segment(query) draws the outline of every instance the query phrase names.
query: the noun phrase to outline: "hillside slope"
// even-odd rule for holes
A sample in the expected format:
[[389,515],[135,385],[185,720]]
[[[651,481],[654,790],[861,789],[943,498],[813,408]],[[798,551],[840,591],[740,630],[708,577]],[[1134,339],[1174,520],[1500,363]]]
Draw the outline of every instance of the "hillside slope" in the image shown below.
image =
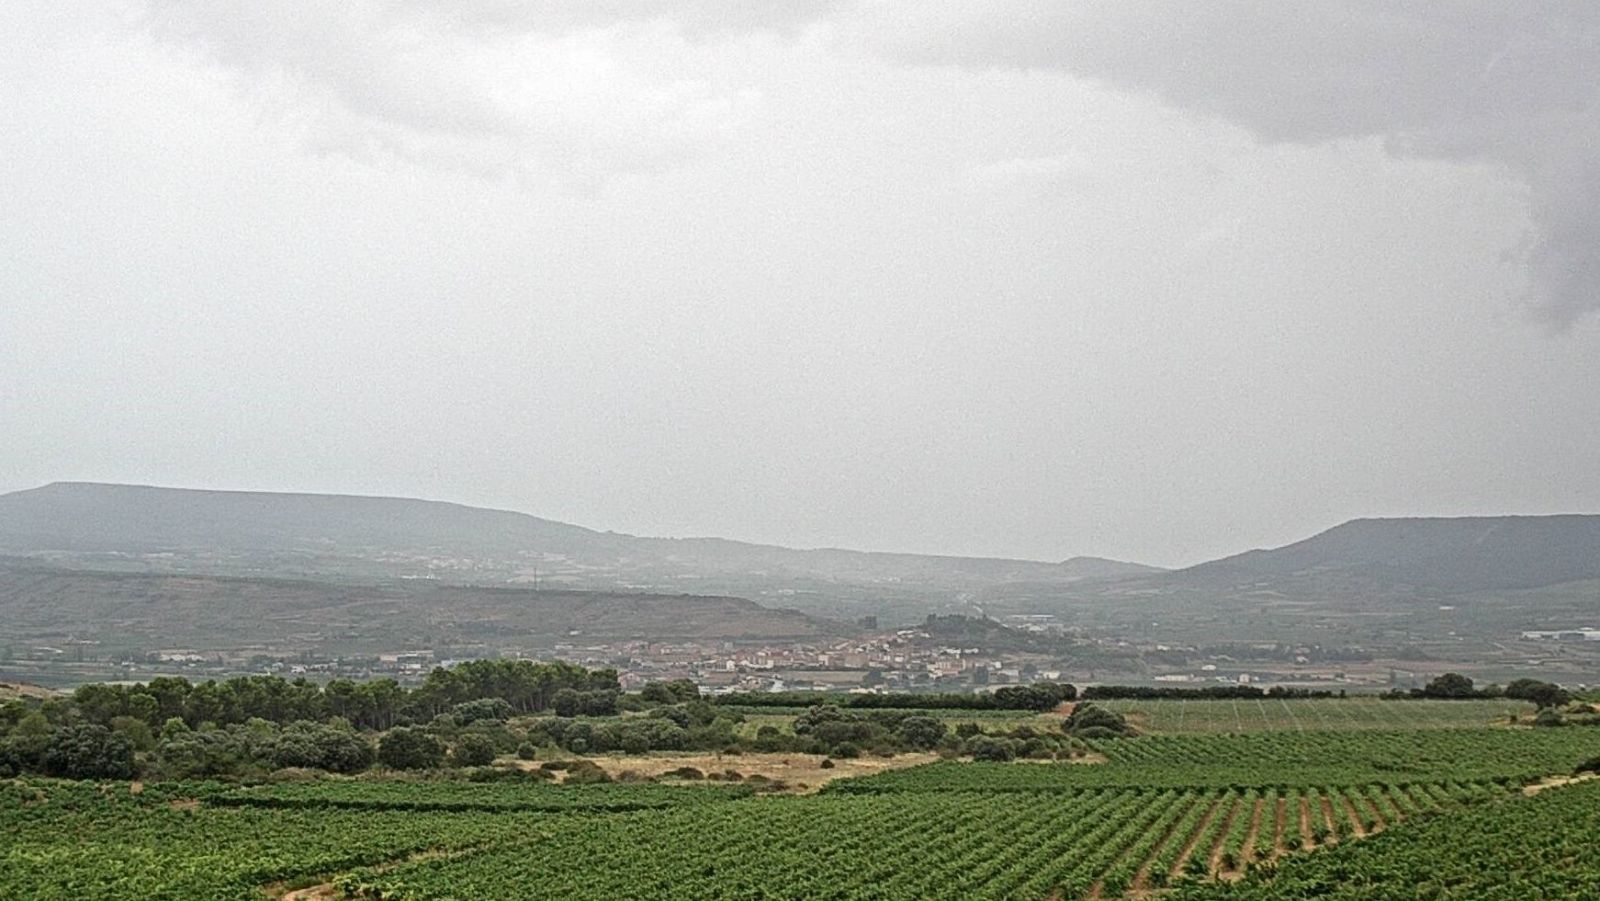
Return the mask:
[[493,583],[531,579],[535,570],[549,582],[595,587],[681,587],[688,578],[698,587],[743,594],[745,588],[825,584],[929,586],[951,591],[1015,580],[1062,582],[1155,570],[1137,565],[1081,557],[1059,562],[867,552],[837,549],[800,550],[714,538],[660,539],[601,532],[518,513],[399,498],[194,490],[91,483],[58,483],[0,496],[0,554],[139,557],[144,565],[214,572],[302,573],[310,576],[407,577],[442,575],[452,579]]
[[1356,519],[1302,541],[1275,549],[1250,551],[1173,573],[1172,582],[1207,584],[1300,577],[1357,578],[1453,593],[1528,588],[1600,577],[1600,516],[1586,515],[1439,518]]
[[9,641],[89,640],[110,647],[180,647],[225,648],[248,646],[390,649],[399,647],[546,644],[556,640],[645,639],[799,640],[830,634],[838,627],[791,610],[766,608],[745,599],[688,595],[496,588],[415,581],[374,585],[336,584],[299,580],[70,570],[21,560],[0,561],[0,635]]

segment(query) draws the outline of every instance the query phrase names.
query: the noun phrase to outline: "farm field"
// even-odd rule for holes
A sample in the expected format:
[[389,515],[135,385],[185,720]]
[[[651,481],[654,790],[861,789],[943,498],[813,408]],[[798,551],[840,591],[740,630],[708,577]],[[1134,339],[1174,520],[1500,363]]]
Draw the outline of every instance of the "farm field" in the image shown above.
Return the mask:
[[1100,740],[1089,744],[1108,761],[1103,764],[1003,764],[944,761],[923,767],[888,772],[832,784],[828,792],[867,794],[902,792],[1017,792],[1062,791],[1102,787],[1192,787],[1396,783],[1449,780],[1521,783],[1538,779],[1542,774],[1565,773],[1600,750],[1600,734],[1591,729],[1433,730],[1375,732],[1274,733],[1154,736],[1131,740]]
[[542,834],[479,854],[414,862],[377,873],[356,871],[335,883],[350,893],[377,898],[410,891],[415,897],[572,898],[1020,898],[1111,896],[1211,873],[1236,874],[1251,860],[1271,860],[1294,848],[1340,843],[1422,813],[1482,803],[1506,794],[1504,786],[1448,783],[1399,790],[1368,786],[1320,789],[1104,790],[1016,797],[973,793],[756,799],[712,807],[569,821]]
[[769,753],[753,752],[738,754],[654,752],[644,757],[616,754],[600,755],[589,758],[615,779],[626,779],[629,774],[657,777],[668,776],[685,767],[716,775],[733,769],[745,778],[760,777],[771,780],[794,792],[814,791],[833,781],[875,774],[888,770],[920,766],[936,761],[937,755],[927,752],[908,752],[889,757],[867,756],[834,760],[820,755],[780,752]]
[[1352,842],[1320,854],[1296,855],[1252,878],[1233,884],[1196,885],[1176,895],[1181,899],[1263,901],[1312,897],[1340,899],[1409,898],[1600,898],[1600,866],[1595,861],[1596,836],[1600,834],[1600,782],[1590,781],[1509,803],[1485,805],[1448,816],[1430,818],[1361,842]]
[[516,835],[535,821],[530,814],[493,815],[403,811],[332,810],[320,807],[293,809],[215,806],[200,797],[215,787],[171,785],[131,795],[128,783],[18,782],[0,785],[0,897],[21,899],[156,898],[209,899],[262,898],[262,887],[297,877],[399,859],[424,851],[451,852]]
[[1475,729],[1530,720],[1537,711],[1532,703],[1511,699],[1479,700],[1383,700],[1374,696],[1354,696],[1346,698],[1308,699],[1263,698],[1231,700],[1188,699],[1110,700],[1094,702],[1126,716],[1143,730],[1156,733],[1204,733],[1227,732],[1430,729]]
[[[1435,896],[1479,897],[1459,886],[1500,886],[1501,897],[1518,885],[1538,885],[1562,897],[1583,897],[1600,865],[1591,865],[1597,782],[1523,791],[1541,776],[1561,776],[1600,752],[1600,732],[1572,729],[1485,729],[1173,735],[1093,742],[1105,763],[936,763],[833,782],[818,795],[760,795],[741,785],[471,783],[445,780],[325,779],[233,788],[215,783],[156,783],[135,794],[128,784],[32,779],[0,783],[0,898],[265,898],[309,887],[320,897],[389,898],[1107,898],[1176,891],[1176,897],[1302,898],[1315,886],[1348,885],[1352,897],[1390,897],[1374,890],[1374,874],[1401,873],[1399,885],[1435,885]],[[1473,835],[1495,835],[1496,874],[1475,873]],[[1524,844],[1528,860],[1569,862],[1541,882],[1518,882]]]

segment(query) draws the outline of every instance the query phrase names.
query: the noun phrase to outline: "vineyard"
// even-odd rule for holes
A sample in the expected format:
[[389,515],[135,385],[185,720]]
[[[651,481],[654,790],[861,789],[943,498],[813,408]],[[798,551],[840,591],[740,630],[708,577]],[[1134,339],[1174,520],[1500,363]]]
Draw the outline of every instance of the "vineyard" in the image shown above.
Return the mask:
[[1437,783],[1400,788],[1375,786],[1287,789],[1142,790],[1112,789],[1016,796],[962,793],[762,799],[696,809],[601,817],[550,825],[537,835],[480,854],[415,862],[379,872],[357,871],[339,879],[338,887],[356,896],[378,898],[490,897],[495,898],[1015,898],[1078,897],[1094,891],[1105,897],[1219,875],[1235,876],[1253,862],[1274,860],[1297,849],[1334,845],[1389,828],[1412,816],[1485,802],[1509,794],[1495,783]]
[[1130,718],[1144,730],[1161,734],[1278,731],[1412,730],[1423,729],[1475,729],[1531,720],[1536,710],[1531,703],[1510,699],[1480,700],[1384,700],[1371,696],[1321,699],[1262,698],[1227,700],[1160,699],[1156,700],[1108,700],[1095,702]]
[[260,887],[282,880],[398,859],[423,851],[458,851],[517,834],[534,823],[530,815],[470,816],[443,813],[335,811],[322,809],[282,810],[214,807],[187,793],[207,788],[178,786],[131,795],[128,785],[12,782],[0,789],[0,832],[7,836],[0,850],[0,897],[39,899],[125,898],[260,898]]
[[384,811],[410,811],[590,813],[624,812],[720,802],[751,795],[753,789],[742,785],[693,786],[653,785],[578,785],[564,786],[494,783],[353,780],[296,782],[219,792],[208,797],[208,803],[218,806],[311,809],[317,808]]
[[1146,737],[1136,740],[1091,741],[1092,749],[1106,758],[1106,764],[1001,764],[944,762],[834,783],[827,791],[845,793],[924,792],[1031,792],[1099,787],[1193,787],[1392,783],[1447,780],[1522,783],[1550,773],[1565,773],[1600,749],[1600,734],[1584,729],[1517,730],[1218,734]]
[[1596,836],[1600,834],[1600,781],[1541,792],[1518,802],[1484,806],[1450,816],[1431,818],[1383,835],[1318,854],[1293,856],[1245,881],[1230,885],[1200,884],[1178,895],[1182,899],[1230,899],[1254,901],[1311,897],[1342,898],[1600,898],[1600,866],[1595,859]]
[[1161,892],[1180,899],[1301,897],[1338,890],[1350,897],[1388,897],[1378,886],[1401,886],[1404,897],[1597,897],[1593,837],[1600,826],[1600,782],[1548,787],[1528,798],[1525,784],[1572,770],[1600,752],[1600,732],[1572,729],[1429,729],[1181,734],[1091,741],[1097,763],[939,763],[838,781],[813,796],[764,795],[738,784],[567,784],[368,778],[295,780],[252,786],[174,782],[147,785],[31,779],[0,782],[0,898],[264,898],[312,886],[322,895],[382,899],[481,898],[979,898],[1016,899],[1140,897]]

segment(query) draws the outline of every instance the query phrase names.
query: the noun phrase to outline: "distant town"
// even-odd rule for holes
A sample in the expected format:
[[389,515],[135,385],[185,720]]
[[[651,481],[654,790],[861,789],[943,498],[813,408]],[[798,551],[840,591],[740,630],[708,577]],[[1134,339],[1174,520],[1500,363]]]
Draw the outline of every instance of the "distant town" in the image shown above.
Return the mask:
[[[225,649],[164,648],[146,652],[106,655],[89,640],[0,650],[0,677],[49,685],[68,685],[88,679],[133,682],[171,674],[202,680],[254,672],[314,680],[392,678],[404,683],[419,682],[431,669],[485,656],[564,660],[595,668],[615,668],[625,690],[655,681],[687,679],[707,693],[802,691],[869,692],[894,691],[986,691],[998,686],[1058,681],[1145,684],[1249,684],[1377,690],[1417,686],[1436,667],[1419,661],[1379,659],[1355,649],[1259,644],[1219,647],[1198,647],[1084,636],[1051,616],[1034,614],[980,620],[961,617],[929,617],[929,627],[889,629],[852,637],[806,642],[587,640],[578,632],[545,647],[510,647],[463,655],[459,649],[416,647],[349,656],[258,648]],[[1529,647],[1600,643],[1600,628],[1524,631],[1517,637]],[[986,634],[968,634],[977,622],[992,630]]]

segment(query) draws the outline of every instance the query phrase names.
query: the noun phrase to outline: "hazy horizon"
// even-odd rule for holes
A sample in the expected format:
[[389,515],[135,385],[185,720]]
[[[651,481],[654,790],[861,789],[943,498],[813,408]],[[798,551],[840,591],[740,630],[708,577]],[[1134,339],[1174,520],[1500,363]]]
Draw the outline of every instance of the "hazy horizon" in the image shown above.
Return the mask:
[[27,0],[0,7],[0,96],[14,125],[0,133],[0,259],[0,492],[66,481],[415,497],[504,509],[630,535],[721,537],[777,545],[1058,560],[1083,554],[1173,567],[1301,539],[1356,517],[1544,514],[1600,509],[1600,53],[1600,5],[995,3],[545,4],[363,0],[338,7],[120,0],[83,8]]

